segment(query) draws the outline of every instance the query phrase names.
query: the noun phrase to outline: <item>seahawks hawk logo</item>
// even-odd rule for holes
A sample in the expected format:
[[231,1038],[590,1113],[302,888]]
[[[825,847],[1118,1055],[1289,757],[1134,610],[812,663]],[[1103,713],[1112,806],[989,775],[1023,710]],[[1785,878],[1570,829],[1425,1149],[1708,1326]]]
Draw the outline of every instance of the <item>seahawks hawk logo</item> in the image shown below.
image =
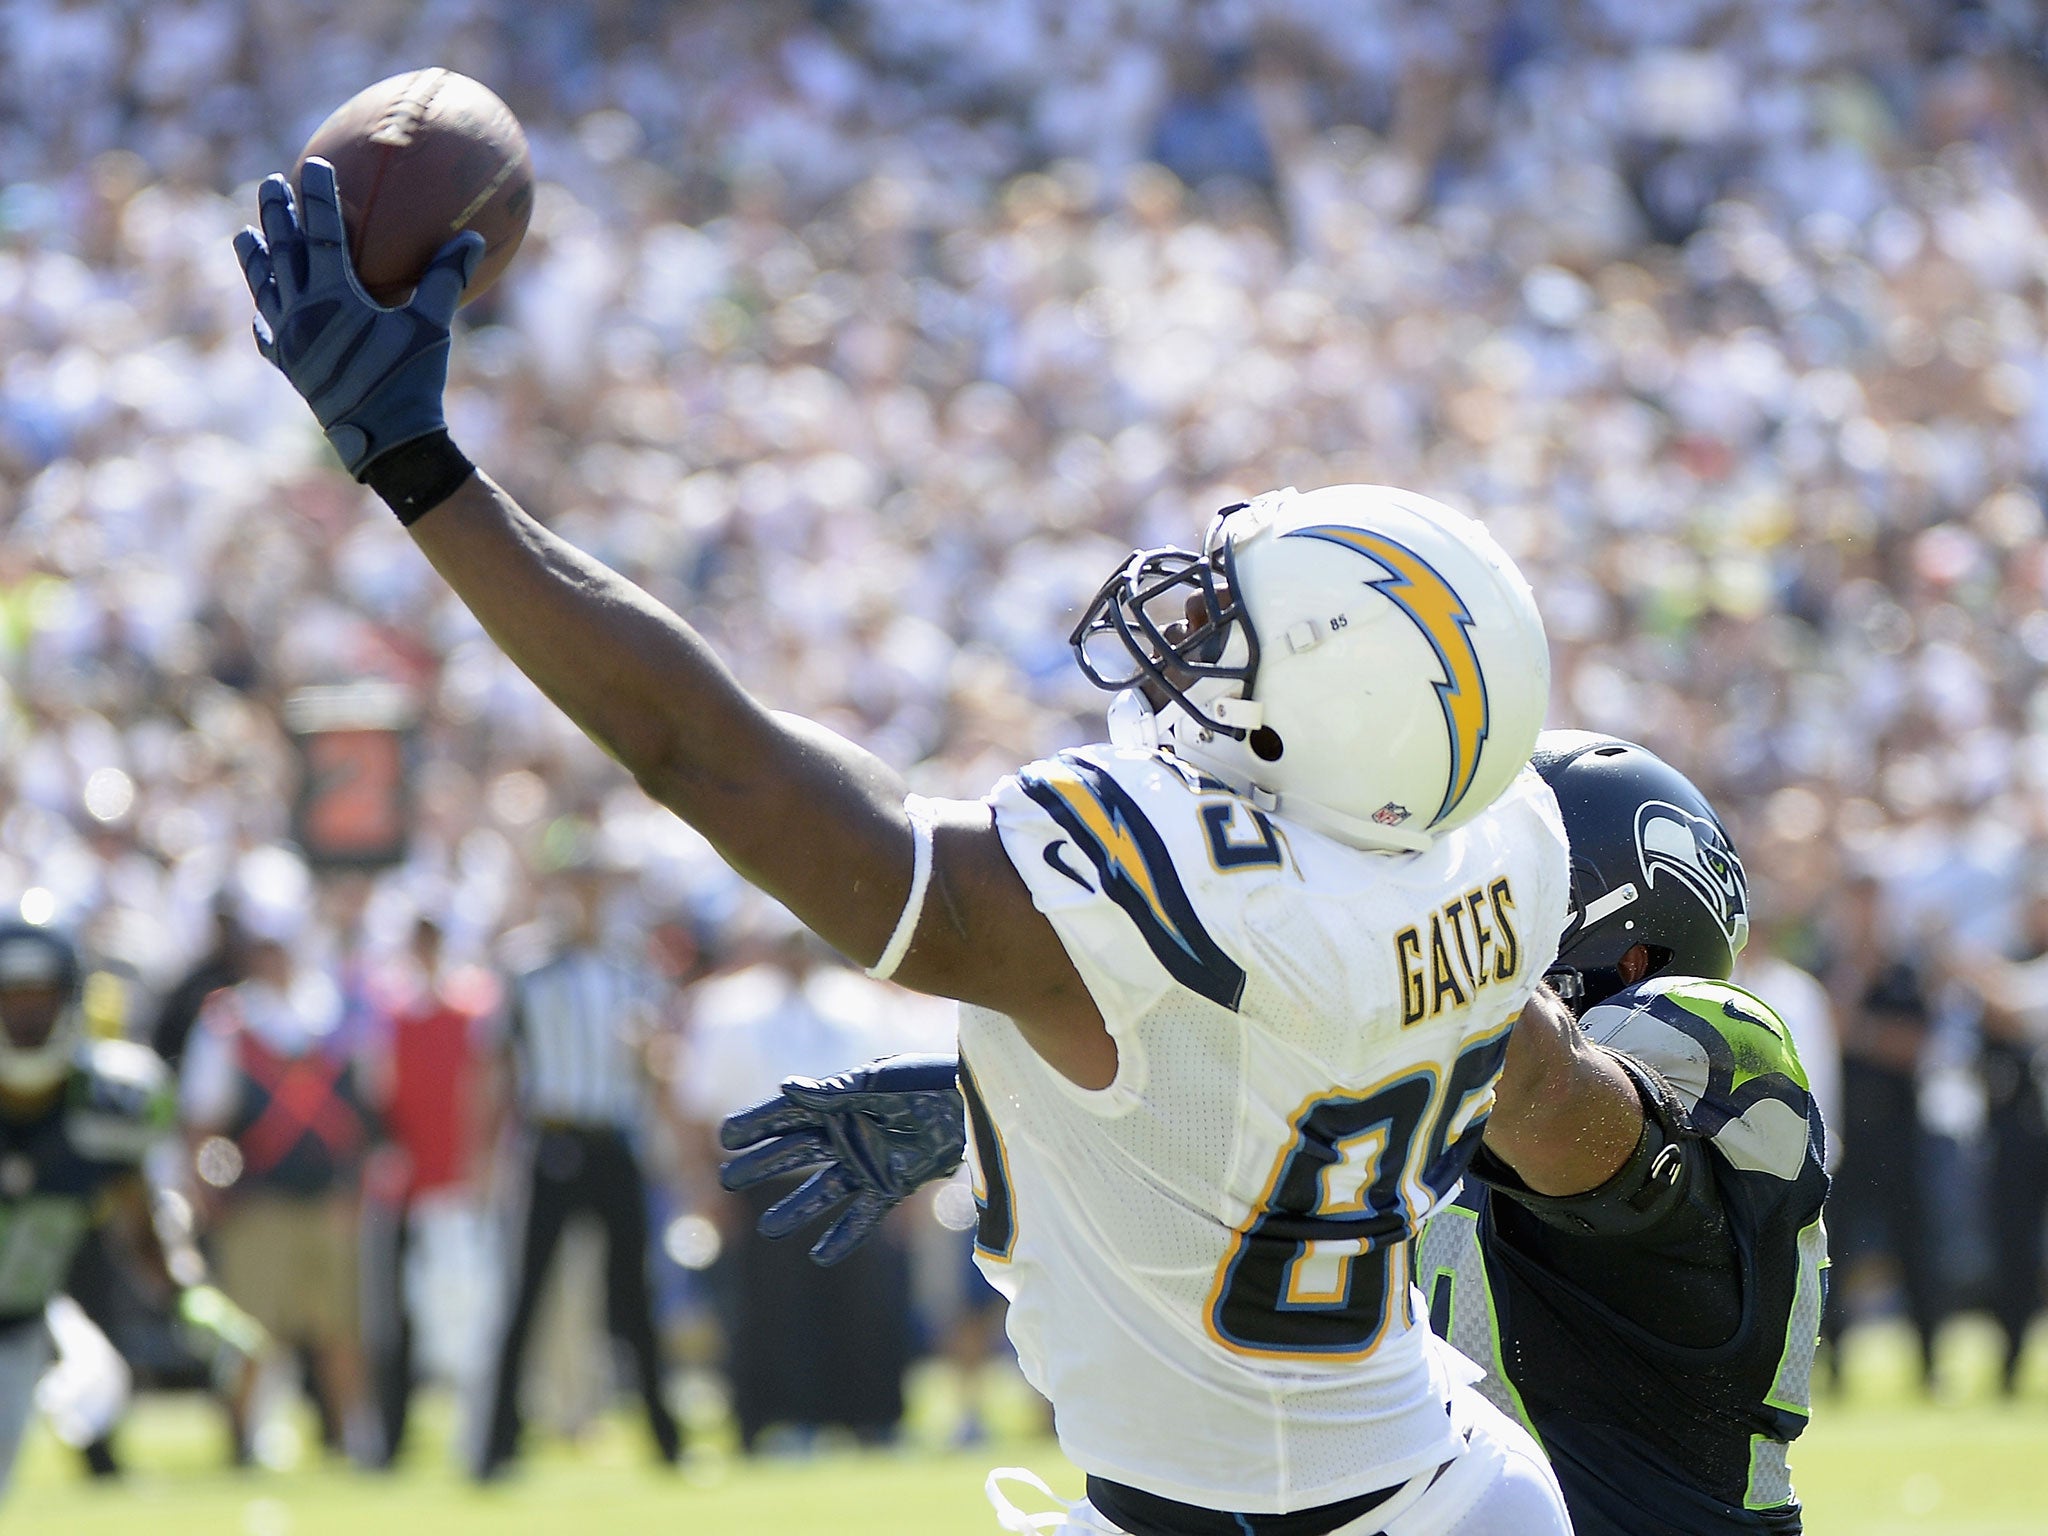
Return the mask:
[[1642,804],[1636,813],[1635,832],[1639,862],[1646,882],[1653,888],[1660,877],[1675,879],[1688,888],[1712,915],[1733,951],[1739,952],[1747,940],[1748,928],[1746,877],[1741,862],[1718,824],[1667,802],[1651,800]]

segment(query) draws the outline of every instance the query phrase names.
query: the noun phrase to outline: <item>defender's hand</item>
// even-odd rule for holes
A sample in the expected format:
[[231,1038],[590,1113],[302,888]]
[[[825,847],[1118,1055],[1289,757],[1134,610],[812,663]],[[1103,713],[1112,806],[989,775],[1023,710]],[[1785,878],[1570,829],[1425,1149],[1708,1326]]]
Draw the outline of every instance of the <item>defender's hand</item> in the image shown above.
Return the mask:
[[333,167],[313,157],[302,170],[303,209],[282,174],[266,177],[258,193],[260,230],[247,227],[235,237],[235,248],[257,308],[254,330],[258,348],[306,399],[345,466],[360,481],[373,461],[390,450],[444,429],[443,405],[452,317],[486,243],[474,230],[463,233],[437,253],[407,305],[391,310],[377,305],[361,287],[353,271]]
[[887,1057],[824,1080],[788,1078],[778,1096],[728,1117],[721,1126],[721,1145],[740,1154],[721,1166],[721,1183],[734,1191],[777,1176],[816,1169],[803,1185],[763,1213],[757,1228],[768,1238],[781,1238],[814,1220],[844,1208],[809,1252],[819,1265],[835,1264],[863,1242],[890,1210],[922,1185],[949,1176],[962,1160],[965,1143],[965,1106],[957,1086],[957,1060],[938,1056]]

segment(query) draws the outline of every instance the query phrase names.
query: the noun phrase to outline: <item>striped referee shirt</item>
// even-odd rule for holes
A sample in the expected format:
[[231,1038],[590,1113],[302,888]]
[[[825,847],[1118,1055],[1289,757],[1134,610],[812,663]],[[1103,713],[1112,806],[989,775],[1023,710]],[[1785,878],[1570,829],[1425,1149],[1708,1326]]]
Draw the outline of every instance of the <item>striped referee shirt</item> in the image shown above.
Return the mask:
[[515,979],[512,987],[509,1024],[520,1106],[530,1120],[632,1131],[639,1127],[646,1099],[639,1043],[656,1020],[662,983],[650,968],[628,964],[591,949],[571,949]]

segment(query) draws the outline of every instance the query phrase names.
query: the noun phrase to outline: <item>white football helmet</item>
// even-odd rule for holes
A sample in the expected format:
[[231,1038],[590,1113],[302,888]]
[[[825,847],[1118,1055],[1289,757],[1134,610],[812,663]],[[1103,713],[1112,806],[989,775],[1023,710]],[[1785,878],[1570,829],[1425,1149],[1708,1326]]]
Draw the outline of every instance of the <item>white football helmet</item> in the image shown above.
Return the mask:
[[0,1086],[18,1093],[36,1094],[57,1086],[69,1070],[83,1032],[81,963],[76,949],[58,933],[19,921],[0,923]]
[[1101,589],[1070,638],[1089,680],[1119,694],[1110,709],[1111,740],[1125,746],[1164,746],[1268,808],[1358,848],[1416,851],[1485,810],[1527,764],[1547,708],[1550,669],[1547,640],[1527,582],[1481,524],[1419,494],[1383,486],[1341,485],[1302,493],[1286,488],[1218,513],[1200,553],[1171,549],[1138,552]]

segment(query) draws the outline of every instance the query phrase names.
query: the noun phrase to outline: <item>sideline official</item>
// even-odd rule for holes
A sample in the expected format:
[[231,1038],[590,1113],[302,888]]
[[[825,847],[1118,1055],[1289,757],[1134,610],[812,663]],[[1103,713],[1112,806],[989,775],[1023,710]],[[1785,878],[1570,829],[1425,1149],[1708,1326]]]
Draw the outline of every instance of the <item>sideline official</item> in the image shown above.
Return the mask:
[[564,929],[559,947],[547,962],[514,978],[509,991],[506,1049],[518,1133],[514,1152],[517,1207],[508,1229],[515,1266],[487,1381],[488,1407],[482,1443],[470,1470],[479,1481],[500,1475],[517,1456],[520,1431],[519,1398],[524,1358],[538,1303],[566,1223],[579,1212],[594,1214],[606,1234],[606,1326],[629,1351],[660,1459],[673,1464],[682,1449],[678,1424],[665,1403],[648,1272],[647,1196],[639,1145],[649,1106],[643,1047],[658,1017],[661,982],[647,963],[607,951],[600,929],[608,878],[594,853],[578,853],[554,879],[549,893],[562,901]]

